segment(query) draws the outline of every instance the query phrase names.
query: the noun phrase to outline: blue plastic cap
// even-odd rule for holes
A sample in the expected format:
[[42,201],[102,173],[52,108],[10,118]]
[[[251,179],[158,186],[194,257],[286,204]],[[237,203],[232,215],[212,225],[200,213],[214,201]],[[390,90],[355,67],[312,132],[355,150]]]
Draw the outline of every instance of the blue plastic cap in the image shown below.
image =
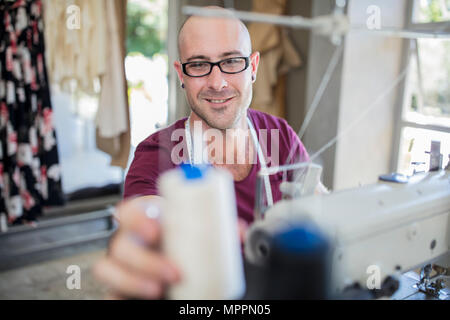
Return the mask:
[[204,166],[200,167],[201,166],[195,166],[188,164],[182,164],[180,167],[183,172],[186,179],[189,180],[193,180],[202,179],[208,167]]
[[326,237],[314,226],[310,224],[301,224],[303,225],[298,225],[283,232],[281,232],[274,237],[274,243],[280,248],[287,251],[294,253],[308,253],[322,250],[328,248],[328,241]]

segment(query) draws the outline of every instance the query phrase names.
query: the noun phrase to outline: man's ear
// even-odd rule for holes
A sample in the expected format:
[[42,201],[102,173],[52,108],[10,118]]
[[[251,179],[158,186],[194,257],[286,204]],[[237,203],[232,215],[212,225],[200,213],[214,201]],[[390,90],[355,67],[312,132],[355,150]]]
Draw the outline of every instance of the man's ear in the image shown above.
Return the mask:
[[254,52],[250,57],[251,70],[252,74],[252,82],[255,82],[259,65],[260,59],[260,53],[258,52]]
[[174,63],[174,67],[177,72],[178,77],[182,85],[184,85],[183,79],[183,75],[182,66],[180,62],[179,61],[175,61]]

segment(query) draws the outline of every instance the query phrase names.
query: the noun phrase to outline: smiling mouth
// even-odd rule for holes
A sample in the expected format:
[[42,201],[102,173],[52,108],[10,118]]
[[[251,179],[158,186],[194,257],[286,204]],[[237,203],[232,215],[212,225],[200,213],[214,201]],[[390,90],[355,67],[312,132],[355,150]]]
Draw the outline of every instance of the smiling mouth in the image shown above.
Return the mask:
[[204,99],[210,103],[215,104],[223,104],[233,99],[234,98],[220,99],[208,99],[206,98]]

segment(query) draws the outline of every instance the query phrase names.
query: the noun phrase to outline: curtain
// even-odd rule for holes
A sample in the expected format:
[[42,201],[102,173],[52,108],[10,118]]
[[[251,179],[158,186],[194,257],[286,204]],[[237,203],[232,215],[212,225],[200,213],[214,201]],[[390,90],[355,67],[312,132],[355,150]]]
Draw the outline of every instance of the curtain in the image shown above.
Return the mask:
[[1,1],[0,6],[0,134],[1,139],[0,158],[0,215],[6,215],[9,223],[22,223],[35,220],[42,212],[43,206],[63,205],[64,201],[61,185],[61,169],[59,164],[55,130],[52,121],[52,108],[44,55],[45,51],[42,16],[42,4],[40,0],[19,0],[15,1]]

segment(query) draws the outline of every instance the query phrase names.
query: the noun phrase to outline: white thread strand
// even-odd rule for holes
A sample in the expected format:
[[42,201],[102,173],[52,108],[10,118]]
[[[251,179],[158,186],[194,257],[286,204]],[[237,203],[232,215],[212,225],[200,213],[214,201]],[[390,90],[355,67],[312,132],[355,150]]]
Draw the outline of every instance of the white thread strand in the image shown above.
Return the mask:
[[328,85],[332,75],[334,72],[343,51],[343,46],[341,45],[336,48],[334,53],[330,61],[326,71],[317,90],[313,100],[308,110],[307,114],[305,118],[302,126],[298,134],[298,135],[301,140],[303,136],[310,123],[315,112],[319,104]]
[[318,157],[340,139],[344,135],[360,122],[374,107],[394,89],[405,77],[409,68],[409,64],[391,85],[384,91],[362,112],[358,118],[351,123],[348,127],[344,129],[340,132],[332,139],[315,153],[311,157],[311,162]]
[[[298,135],[301,140],[312,119],[314,114],[318,107],[320,102],[338,63],[343,51],[343,44],[336,48],[319,85],[316,91],[315,95],[311,104],[309,108],[306,116]],[[288,156],[285,162],[286,166],[290,162],[294,154],[295,148],[291,148]],[[283,177],[286,178],[286,175]]]

